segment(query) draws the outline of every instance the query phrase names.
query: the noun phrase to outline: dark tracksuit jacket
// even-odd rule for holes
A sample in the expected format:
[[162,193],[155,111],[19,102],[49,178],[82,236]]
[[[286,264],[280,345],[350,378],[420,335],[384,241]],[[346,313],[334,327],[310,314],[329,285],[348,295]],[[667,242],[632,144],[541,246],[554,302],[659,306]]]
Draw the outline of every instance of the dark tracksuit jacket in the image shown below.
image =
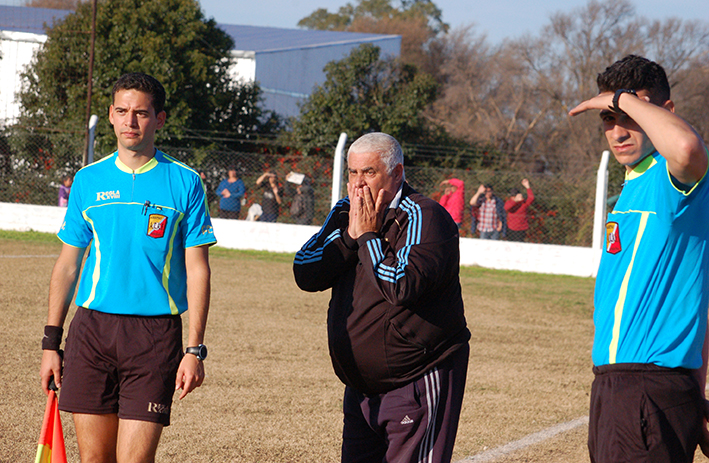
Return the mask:
[[465,321],[459,276],[459,245],[458,228],[444,208],[434,201],[418,193],[404,181],[401,199],[397,208],[388,210],[380,231],[367,233],[355,241],[347,233],[349,218],[349,198],[342,199],[330,213],[321,230],[308,241],[296,255],[293,268],[296,282],[301,289],[314,292],[332,289],[328,313],[328,343],[334,370],[343,383],[365,394],[380,394],[403,386],[420,377],[467,343],[470,337]]

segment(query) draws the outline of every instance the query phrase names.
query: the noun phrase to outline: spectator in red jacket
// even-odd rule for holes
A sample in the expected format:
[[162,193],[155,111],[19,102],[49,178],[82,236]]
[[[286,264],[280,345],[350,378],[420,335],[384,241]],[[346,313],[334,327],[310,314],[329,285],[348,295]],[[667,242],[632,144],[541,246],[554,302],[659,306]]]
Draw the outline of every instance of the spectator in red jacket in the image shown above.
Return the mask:
[[443,194],[440,199],[439,202],[449,213],[460,230],[463,220],[463,214],[465,205],[464,182],[461,180],[456,178],[452,178],[441,182],[440,187],[444,189]]
[[507,213],[508,239],[511,241],[517,241],[521,242],[525,241],[527,231],[529,227],[527,214],[529,206],[531,205],[535,198],[529,183],[528,179],[524,178],[521,182],[527,192],[527,197],[525,201],[523,194],[517,188],[513,188],[510,192],[510,197],[506,202],[504,208]]

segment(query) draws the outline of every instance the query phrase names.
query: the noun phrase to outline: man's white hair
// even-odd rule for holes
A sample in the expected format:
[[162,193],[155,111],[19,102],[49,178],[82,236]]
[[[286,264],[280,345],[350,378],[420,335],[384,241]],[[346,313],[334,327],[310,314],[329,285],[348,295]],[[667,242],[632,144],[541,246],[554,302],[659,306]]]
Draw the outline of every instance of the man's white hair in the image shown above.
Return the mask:
[[402,148],[395,138],[387,134],[379,132],[373,132],[362,136],[353,142],[348,151],[348,157],[353,153],[378,153],[387,170],[387,174],[390,176],[397,164],[401,164],[403,168],[404,161]]

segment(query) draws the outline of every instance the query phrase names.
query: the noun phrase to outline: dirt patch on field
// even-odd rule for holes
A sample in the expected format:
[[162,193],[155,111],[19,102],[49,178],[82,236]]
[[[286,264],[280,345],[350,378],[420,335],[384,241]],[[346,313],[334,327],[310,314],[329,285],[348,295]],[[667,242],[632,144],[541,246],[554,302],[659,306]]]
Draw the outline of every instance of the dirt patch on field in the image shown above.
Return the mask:
[[[216,250],[212,253],[212,300],[206,339],[210,349],[205,384],[182,401],[174,401],[172,426],[164,430],[157,461],[204,462],[338,462],[341,430],[341,399],[343,387],[331,370],[326,341],[326,310],[329,293],[305,294],[294,285],[289,257]],[[590,351],[592,340],[592,280],[472,269],[463,269],[462,280],[468,322],[472,332],[470,370],[454,460],[460,460],[518,440],[526,436],[586,415],[591,379]],[[5,354],[0,373],[0,462],[32,461],[35,454],[45,401],[39,385],[40,341],[45,320],[49,276],[60,244],[0,239],[0,346]],[[496,462],[569,462],[588,461],[585,446],[587,427],[583,425],[534,445],[497,458]],[[70,415],[62,414],[70,462],[79,460]]]

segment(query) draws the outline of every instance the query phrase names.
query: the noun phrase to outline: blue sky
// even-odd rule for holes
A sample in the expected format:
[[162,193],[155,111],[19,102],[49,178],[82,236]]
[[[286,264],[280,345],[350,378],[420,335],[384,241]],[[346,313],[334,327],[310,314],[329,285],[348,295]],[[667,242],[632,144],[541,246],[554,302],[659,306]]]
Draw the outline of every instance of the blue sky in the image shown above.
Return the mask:
[[[559,11],[570,12],[587,4],[587,0],[546,0],[542,1],[514,0],[433,0],[442,11],[444,21],[454,27],[474,24],[476,33],[486,33],[491,43],[496,44],[506,38],[516,38],[526,33],[536,34],[549,20],[551,14]],[[207,17],[214,17],[218,23],[230,24],[295,28],[298,21],[319,8],[325,8],[331,12],[335,12],[342,6],[348,3],[356,4],[357,0],[239,0],[235,1],[215,0],[199,0]],[[699,19],[709,22],[709,3],[705,0],[632,0],[638,14],[651,19],[663,19],[674,16],[683,19]]]

